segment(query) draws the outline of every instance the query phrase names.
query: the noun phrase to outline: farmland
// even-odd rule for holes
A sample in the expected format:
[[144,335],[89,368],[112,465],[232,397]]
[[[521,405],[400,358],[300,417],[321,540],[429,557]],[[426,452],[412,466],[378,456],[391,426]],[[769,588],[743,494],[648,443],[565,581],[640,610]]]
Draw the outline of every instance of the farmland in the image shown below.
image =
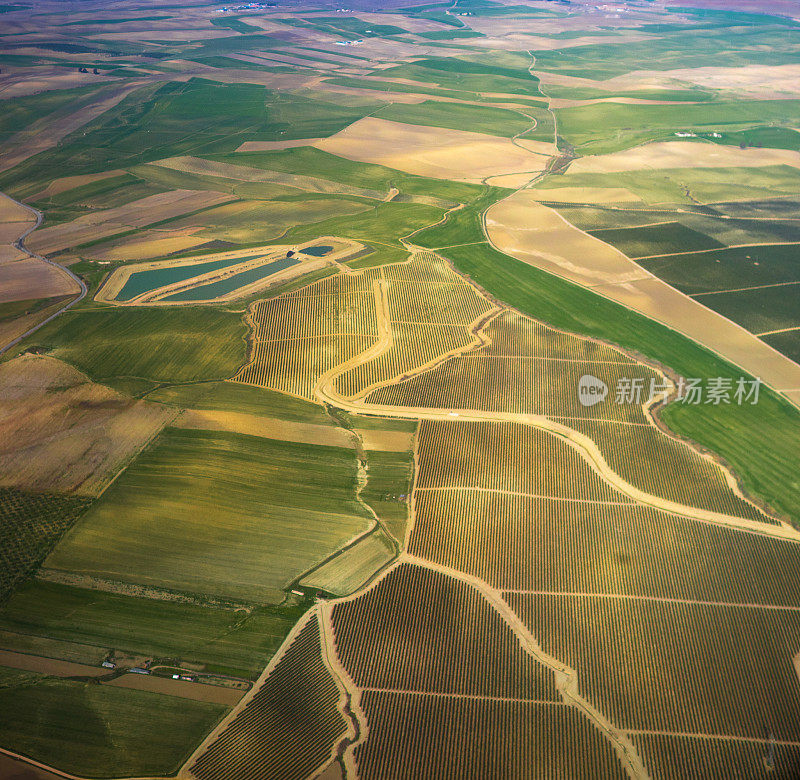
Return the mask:
[[[20,753],[9,771],[64,771],[79,777],[177,777],[187,780],[410,778],[793,778],[800,765],[800,524],[797,263],[800,168],[800,37],[783,4],[733,0],[722,10],[694,9],[710,2],[518,4],[463,0],[445,6],[293,7],[281,1],[238,8],[69,9],[45,0],[34,9],[1,5],[0,189],[20,202],[0,198],[0,348],[22,335],[0,358],[0,711],[0,749]],[[696,404],[678,393],[696,379],[715,392]],[[754,386],[743,402],[736,383]]]
[[[440,698],[371,691],[364,695],[362,705],[371,724],[370,739],[357,750],[358,764],[368,778],[389,778],[399,776],[435,776],[451,771],[466,777],[485,772],[501,775],[505,772],[522,777],[562,775],[578,777],[588,772],[611,778],[623,777],[615,756],[604,742],[569,708],[557,704],[476,700],[465,700],[444,703]],[[504,735],[502,745],[492,738],[497,732]],[[413,751],[405,749],[409,745],[418,746]]]
[[301,778],[330,762],[335,745],[347,730],[348,725],[339,709],[340,690],[323,662],[319,624],[315,616],[306,622],[263,684],[207,751],[192,766],[193,775],[203,780],[214,778],[249,778],[254,770],[269,776]]
[[223,432],[169,428],[142,454],[63,541],[46,562],[48,568],[100,578],[203,594],[224,599],[262,603],[278,602],[286,582],[366,528],[365,511],[355,502],[356,464],[351,452],[333,447],[303,445]]
[[[394,569],[364,596],[334,607],[332,617],[338,653],[359,687],[537,700],[554,700],[555,692],[552,677],[519,647],[512,632],[474,589],[436,572],[404,564]],[[469,634],[464,634],[460,628],[469,625]]]
[[[35,674],[0,668],[0,707],[3,712],[1,735],[5,745],[16,752],[38,755],[43,761],[56,764],[67,771],[88,772],[97,777],[113,777],[123,775],[158,774],[173,772],[185,758],[185,745],[190,744],[215,724],[225,710],[218,705],[187,701],[157,694],[96,685],[86,682],[64,681]],[[139,748],[142,738],[148,741],[148,749],[145,753]]]
[[[579,667],[584,689],[622,728],[763,738],[765,730],[781,740],[797,741],[797,722],[793,715],[797,710],[800,682],[787,656],[787,648],[796,647],[800,628],[797,611],[761,610],[738,606],[709,606],[693,604],[663,604],[588,597],[533,596],[519,595],[509,599],[551,652]],[[610,627],[620,623],[631,627],[631,633],[617,634]],[[725,633],[715,632],[712,627],[724,621]]]

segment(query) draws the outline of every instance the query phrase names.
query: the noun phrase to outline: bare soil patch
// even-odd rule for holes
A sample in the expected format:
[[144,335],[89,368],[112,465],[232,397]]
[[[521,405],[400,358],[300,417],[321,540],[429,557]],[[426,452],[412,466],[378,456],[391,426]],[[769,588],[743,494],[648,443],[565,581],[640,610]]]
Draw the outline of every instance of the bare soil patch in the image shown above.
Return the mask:
[[0,366],[0,460],[3,464],[0,484],[24,489],[71,492],[94,495],[165,425],[173,413],[163,407],[129,398],[105,386],[93,383],[81,372],[54,358],[32,355],[23,355]]
[[417,175],[479,183],[482,178],[501,174],[544,170],[546,158],[519,148],[508,139],[465,131],[412,125],[370,117],[366,117],[315,145],[319,149],[353,160],[380,164]]
[[0,264],[0,303],[22,300],[77,294],[80,290],[78,284],[64,272],[56,267],[38,259],[29,257]]
[[127,674],[103,684],[117,687],[162,694],[199,701],[210,702],[231,706],[237,704],[244,694],[243,691],[221,686],[211,685],[160,677],[152,675],[132,674]]
[[96,677],[109,674],[108,669],[70,662],[5,650],[0,650],[0,666],[2,666],[54,676],[61,677],[89,676]]
[[118,207],[98,211],[84,215],[70,222],[38,230],[29,239],[29,245],[38,252],[46,254],[135,228],[232,200],[234,196],[224,193],[202,190],[175,190],[146,197]]
[[673,168],[754,167],[761,167],[773,165],[787,165],[800,169],[800,152],[780,149],[758,148],[742,148],[699,141],[669,141],[648,144],[624,151],[603,155],[582,157],[572,163],[567,174],[606,173]]

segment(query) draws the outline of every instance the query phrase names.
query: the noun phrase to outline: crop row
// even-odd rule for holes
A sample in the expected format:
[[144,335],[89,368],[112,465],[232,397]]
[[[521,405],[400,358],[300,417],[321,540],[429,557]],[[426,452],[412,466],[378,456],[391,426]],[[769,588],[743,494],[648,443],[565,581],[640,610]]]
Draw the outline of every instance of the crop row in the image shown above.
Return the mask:
[[318,379],[329,370],[354,357],[374,344],[376,339],[370,336],[348,335],[268,342],[255,342],[252,349],[251,360],[235,377],[236,381],[272,389],[315,400],[313,389]]
[[[424,406],[440,408],[471,409],[498,412],[546,415],[553,418],[610,419],[628,422],[646,422],[639,404],[615,402],[615,389],[620,381],[627,379],[641,379],[647,392],[649,379],[657,376],[651,370],[639,365],[604,363],[587,364],[571,362],[490,356],[475,351],[467,355],[451,357],[440,365],[408,380],[376,391],[367,398],[369,402],[402,406]],[[578,381],[588,371],[611,388],[608,397],[601,403],[588,407],[581,404],[578,397]]]
[[284,293],[275,300],[292,298],[315,297],[331,295],[336,296],[372,292],[373,284],[381,275],[380,269],[367,269],[357,273],[341,273],[326,277],[309,285],[300,288],[291,292]]
[[384,275],[389,282],[398,281],[413,282],[419,284],[457,284],[466,285],[465,280],[460,276],[437,254],[423,251],[416,254],[407,262],[390,265],[384,268]]
[[30,493],[8,488],[0,488],[0,603],[10,595],[15,587],[34,572],[62,536],[74,523],[91,502],[91,499],[42,493]]
[[358,274],[339,274],[325,278],[299,290],[253,304],[250,314],[252,341],[250,360],[235,377],[236,381],[286,392],[313,400],[313,386],[322,374],[357,355],[375,342],[378,334],[374,286],[380,272],[373,270]]
[[304,626],[259,690],[232,722],[191,767],[191,772],[201,780],[288,780],[305,778],[329,761],[334,747],[345,734],[347,725],[338,707],[339,691],[322,660],[319,623],[315,615]]
[[771,778],[787,780],[800,777],[800,745],[771,744],[767,741],[738,741],[734,740],[660,735],[634,735],[633,740],[651,776],[656,780],[685,780],[689,778],[702,778],[706,780],[730,780],[734,778]]
[[612,501],[629,500],[615,490],[592,469],[576,450],[557,437],[541,429],[518,423],[439,421],[423,421],[420,425],[418,439],[418,456],[419,468],[416,485],[420,488],[434,488],[458,486],[501,490],[564,498]]
[[552,674],[523,650],[512,631],[476,589],[444,574],[409,564],[402,564],[395,568],[374,587],[356,599],[335,605],[333,614],[337,648],[340,658],[359,687],[517,698],[535,700],[555,700],[556,694]]
[[492,309],[492,305],[471,286],[463,282],[451,284],[422,284],[411,282],[390,281],[388,286],[389,292],[389,316],[393,322],[409,322],[421,324],[446,324],[467,326],[479,317]]
[[539,639],[544,649],[577,670],[581,692],[619,728],[761,738],[772,733],[779,740],[800,741],[800,679],[791,661],[800,647],[800,611],[611,598],[508,594],[509,603]]
[[357,366],[340,376],[337,382],[338,391],[347,398],[360,396],[374,386],[408,374],[456,349],[467,347],[472,340],[467,329],[463,327],[442,325],[420,325],[391,323],[392,341],[391,346],[372,360]]
[[691,506],[754,520],[771,523],[776,522],[748,502],[738,497],[730,487],[720,466],[711,460],[700,455],[694,450],[651,426],[625,426],[599,421],[582,421],[572,420],[568,424],[594,441],[613,470],[636,487],[651,494]]
[[275,341],[343,334],[355,334],[377,336],[377,328],[374,299],[374,292],[365,292],[296,297],[282,297],[258,302],[253,308],[251,315],[253,326],[253,340],[258,341]]
[[361,696],[361,704],[370,725],[367,740],[355,750],[359,776],[364,780],[393,780],[397,778],[523,778],[533,780],[540,778],[559,778],[621,780],[625,775],[609,743],[582,713],[566,705],[455,698],[368,691]]
[[[629,365],[636,365],[634,360],[615,348],[599,343],[583,337],[562,332],[549,327],[544,324],[513,311],[505,311],[487,326],[486,333],[492,342],[484,349],[483,354],[499,356],[516,356],[551,360],[574,361],[584,364],[598,362],[623,363]],[[590,366],[586,366],[587,370],[593,370]]]
[[562,593],[611,594],[732,603],[759,604],[800,607],[800,544],[691,520],[639,505],[607,504],[543,499],[459,489],[419,490],[415,493],[415,520],[409,544],[410,553],[478,577],[500,589]]

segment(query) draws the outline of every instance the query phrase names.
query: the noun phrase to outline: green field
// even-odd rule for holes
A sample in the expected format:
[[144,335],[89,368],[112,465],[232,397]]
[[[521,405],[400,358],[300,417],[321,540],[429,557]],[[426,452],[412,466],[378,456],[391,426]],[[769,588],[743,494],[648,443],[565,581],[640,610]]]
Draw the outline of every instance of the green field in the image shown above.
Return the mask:
[[594,174],[570,174],[548,178],[537,187],[545,200],[549,190],[561,187],[620,187],[628,189],[648,204],[673,204],[720,203],[728,201],[751,201],[776,198],[782,195],[795,196],[800,185],[800,170],[782,165],[753,168],[689,168],[649,170],[616,173]]
[[68,681],[0,667],[0,740],[5,748],[28,756],[64,771],[97,777],[160,775],[173,772],[226,711],[225,707],[157,694],[81,682]]
[[226,411],[280,418],[286,420],[333,426],[333,421],[320,405],[275,391],[232,382],[203,382],[191,384],[175,385],[161,387],[147,394],[147,400],[185,408]]
[[783,333],[768,335],[760,338],[774,348],[786,355],[796,362],[800,362],[800,329]]
[[[326,235],[333,235],[362,241],[369,245],[378,244],[385,244],[398,250],[403,249],[399,239],[440,219],[445,210],[439,208],[421,204],[390,201],[378,204],[373,208],[354,216],[330,219],[310,225],[302,225],[288,229],[283,239],[288,243],[299,243]],[[401,257],[394,255],[391,259],[395,260],[406,257],[408,253],[404,251]]]
[[667,223],[649,226],[626,228],[591,230],[591,234],[605,242],[610,244],[632,258],[683,252],[691,252],[718,248],[724,246],[719,242],[702,233],[686,227],[679,222],[665,222]]
[[190,382],[202,379],[223,379],[231,377],[245,361],[247,329],[239,314],[198,308],[132,309],[88,305],[83,308],[72,309],[31,336],[23,345],[36,348],[74,365],[95,379],[101,380],[117,377],[132,377],[164,382]]
[[418,104],[392,104],[373,113],[378,118],[414,125],[464,130],[505,137],[511,137],[519,134],[530,128],[531,122],[526,117],[516,112],[505,109],[434,101],[425,101]]
[[641,260],[640,264],[664,280],[689,294],[795,282],[800,280],[800,260],[798,256],[798,245],[771,245],[720,249],[686,255],[677,255]]
[[479,186],[412,175],[379,165],[353,161],[310,147],[301,147],[282,151],[268,152],[245,152],[217,155],[203,155],[209,159],[268,170],[313,176],[365,188],[386,192],[395,185],[402,193],[432,196],[457,203],[469,200],[481,190]]
[[232,151],[245,141],[324,136],[335,132],[368,113],[377,106],[350,107],[283,93],[271,93],[263,86],[252,84],[228,84],[193,78],[186,82],[171,82],[143,87],[130,94],[115,107],[68,136],[56,148],[38,154],[11,170],[0,174],[0,187],[22,195],[34,193],[33,184],[51,181],[54,172],[73,175],[131,166],[171,156]]
[[538,79],[527,72],[530,59],[523,54],[511,54],[509,62],[505,65],[481,62],[475,60],[458,57],[427,57],[379,71],[380,77],[408,79],[447,88],[472,92],[517,94],[531,96],[541,96]]
[[[628,72],[642,69],[643,62],[649,70],[666,70],[699,67],[711,64],[720,67],[734,67],[752,64],[777,65],[797,62],[798,33],[796,29],[773,17],[768,19],[754,15],[733,12],[724,17],[719,16],[705,24],[684,24],[649,26],[650,35],[644,40],[619,42],[597,43],[571,48],[535,52],[537,69],[567,75],[597,80],[605,80]],[[688,13],[699,15],[703,13],[686,9]]]
[[70,221],[94,210],[118,207],[133,201],[166,191],[166,188],[142,180],[132,175],[125,173],[85,184],[45,198],[30,201],[30,205],[45,213],[47,227],[63,222]]
[[470,202],[469,207],[452,211],[447,216],[447,220],[440,225],[424,229],[413,237],[413,241],[418,245],[429,248],[443,247],[474,242],[482,242],[486,240],[483,230],[483,223],[482,212],[491,204],[508,193],[500,188],[486,187],[484,193]]
[[792,327],[800,327],[800,296],[797,291],[797,286],[793,286],[717,293],[704,295],[697,298],[699,302],[757,334]]
[[0,647],[96,665],[112,650],[123,654],[203,665],[213,669],[223,667],[243,677],[257,676],[277,649],[304,608],[300,605],[275,607],[256,607],[247,612],[117,594],[34,580],[21,587],[0,611]]
[[411,491],[414,467],[412,452],[396,452],[368,451],[367,456],[368,482],[360,497],[373,509],[388,532],[400,544],[404,543],[408,520],[408,508],[407,499]]
[[754,100],[750,101],[706,102],[696,105],[644,105],[613,103],[599,103],[556,110],[560,134],[582,154],[605,154],[652,141],[675,140],[674,132],[693,131],[698,133],[725,132],[736,132],[760,126],[770,122],[793,127],[800,121],[800,100]]
[[205,210],[202,214],[178,218],[167,223],[172,229],[201,228],[194,234],[212,240],[226,241],[238,246],[257,245],[279,240],[286,230],[297,225],[309,225],[328,219],[362,213],[368,209],[371,204],[362,200],[337,196],[323,196],[299,192],[284,199],[244,201],[234,202]]
[[346,543],[369,525],[365,510],[355,499],[356,463],[353,451],[334,447],[305,445],[221,432],[167,429],[137,458],[54,550],[46,562],[47,567],[99,578],[163,587],[173,590],[256,603],[276,603],[283,598],[282,590],[292,579]]

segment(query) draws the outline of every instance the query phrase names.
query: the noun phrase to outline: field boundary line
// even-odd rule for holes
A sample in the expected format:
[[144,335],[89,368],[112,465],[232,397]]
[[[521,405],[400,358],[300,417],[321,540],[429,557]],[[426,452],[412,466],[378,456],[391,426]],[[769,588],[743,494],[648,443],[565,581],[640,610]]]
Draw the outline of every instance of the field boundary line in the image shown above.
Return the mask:
[[769,331],[764,332],[756,334],[758,337],[789,332],[800,330],[800,325],[796,325],[791,327]]
[[665,736],[689,739],[698,739],[715,740],[737,742],[746,742],[766,745],[773,743],[777,745],[794,746],[800,746],[800,742],[796,741],[731,735],[695,733],[661,731],[639,730],[625,730],[629,735],[654,736]]
[[365,687],[360,689],[363,692],[369,692],[426,697],[492,701],[504,703],[518,703],[540,705],[547,705],[557,707],[572,706],[565,702],[511,697],[489,696],[477,694],[471,694],[404,689],[400,689],[373,687]]
[[800,285],[800,281],[787,281],[789,282],[784,282],[746,287],[709,291],[690,294],[690,297],[694,298],[702,296],[707,296],[735,292],[743,292],[753,290],[765,289],[784,286]]
[[610,501],[551,496],[501,489],[467,486],[456,486],[415,487],[415,491],[426,492],[443,492],[448,491],[485,493],[503,495],[526,497],[526,498],[577,503],[608,505],[623,506],[635,506],[637,502],[631,501]]
[[656,259],[675,256],[695,255],[703,253],[721,251],[729,249],[758,247],[769,246],[799,246],[800,242],[761,242],[741,244],[735,244],[711,249],[693,250],[641,256],[629,257],[630,260],[634,261],[646,259]]
[[648,601],[662,603],[716,607],[748,609],[757,609],[800,612],[800,606],[733,602],[720,602],[690,599],[629,594],[598,593],[582,592],[567,592],[532,590],[508,588],[502,588],[500,592],[526,595],[549,596],[563,598],[584,598],[615,599],[635,601]]

